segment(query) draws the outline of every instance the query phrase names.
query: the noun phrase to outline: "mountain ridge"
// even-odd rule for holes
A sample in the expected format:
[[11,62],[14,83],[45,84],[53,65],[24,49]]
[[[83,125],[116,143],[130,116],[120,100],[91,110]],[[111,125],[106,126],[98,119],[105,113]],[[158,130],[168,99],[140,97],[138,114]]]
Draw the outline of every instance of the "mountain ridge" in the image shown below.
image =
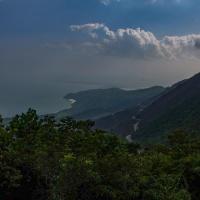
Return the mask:
[[161,86],[156,86],[148,88],[135,90],[125,90],[118,88],[99,89],[82,91],[80,92],[67,94],[64,99],[71,100],[73,99],[75,103],[74,103],[71,108],[58,112],[56,115],[57,118],[61,118],[65,116],[70,116],[76,119],[82,120],[87,119],[93,120],[110,115],[125,110],[130,107],[135,106],[159,94],[165,90],[165,88]]
[[150,105],[141,112],[139,113],[137,117],[140,121],[139,129],[136,134],[133,134],[133,138],[141,140],[158,140],[166,138],[167,134],[177,129],[183,129],[187,131],[194,132],[198,132],[200,129],[200,72],[192,77],[183,81],[179,82],[174,85],[163,94]]

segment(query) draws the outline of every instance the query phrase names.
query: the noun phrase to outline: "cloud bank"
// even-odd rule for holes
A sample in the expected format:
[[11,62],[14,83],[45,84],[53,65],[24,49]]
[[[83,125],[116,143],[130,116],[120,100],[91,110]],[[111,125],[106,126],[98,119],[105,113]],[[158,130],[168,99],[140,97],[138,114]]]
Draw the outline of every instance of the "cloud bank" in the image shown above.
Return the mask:
[[83,35],[89,36],[89,41],[83,41],[82,45],[87,44],[87,46],[94,47],[98,52],[106,55],[121,56],[126,56],[136,58],[146,59],[155,58],[178,59],[183,57],[196,58],[200,58],[200,34],[193,34],[182,36],[164,36],[163,38],[159,39],[151,32],[143,30],[139,28],[135,29],[131,28],[112,30],[107,26],[103,24],[99,23],[89,23],[91,24],[75,25],[70,26],[71,31],[83,33]]

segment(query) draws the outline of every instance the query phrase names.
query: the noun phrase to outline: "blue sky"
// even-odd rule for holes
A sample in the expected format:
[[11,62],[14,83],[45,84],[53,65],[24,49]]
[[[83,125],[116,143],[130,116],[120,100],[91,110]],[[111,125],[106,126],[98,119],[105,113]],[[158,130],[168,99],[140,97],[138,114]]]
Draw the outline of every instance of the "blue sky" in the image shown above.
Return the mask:
[[38,109],[43,113],[54,112],[66,106],[62,98],[66,93],[81,90],[95,88],[120,87],[132,89],[157,85],[169,85],[177,81],[190,76],[199,71],[200,23],[200,0],[195,0],[71,0],[0,0],[0,88],[2,92],[0,99],[0,112],[6,117],[25,110],[30,106]]
[[74,24],[82,24],[92,22],[101,22],[113,28],[139,27],[153,32],[159,35],[196,33],[200,31],[199,25],[200,19],[200,2],[197,0],[183,0],[179,2],[175,0],[158,0],[157,2],[151,3],[154,1],[148,0],[122,0],[118,2],[114,0],[106,6],[99,0],[39,0],[3,0],[0,4],[0,22],[1,26],[0,33],[2,37],[30,37],[49,36],[53,37],[60,36],[66,36],[67,26]]

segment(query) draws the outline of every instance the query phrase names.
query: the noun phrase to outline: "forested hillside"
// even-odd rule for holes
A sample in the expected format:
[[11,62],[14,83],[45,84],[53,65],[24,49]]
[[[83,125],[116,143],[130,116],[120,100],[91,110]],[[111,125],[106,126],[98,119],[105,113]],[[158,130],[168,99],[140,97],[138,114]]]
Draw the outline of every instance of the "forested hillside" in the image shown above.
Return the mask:
[[127,200],[131,199],[136,200],[195,200],[199,199],[200,193],[200,138],[181,132],[177,132],[169,135],[167,145],[140,146],[139,144],[129,143],[113,135],[97,130],[92,130],[93,122],[89,121],[75,121],[69,118],[66,118],[58,122],[50,117],[39,118],[34,110],[30,110],[26,113],[15,117],[6,128],[0,121],[0,199],[5,200],[92,200]]
[[179,129],[187,130],[187,131],[195,133],[199,133],[200,129],[200,73],[199,73],[189,79],[179,82],[170,88],[168,90],[149,106],[145,108],[142,112],[140,112],[137,118],[140,121],[139,128],[136,134],[134,134],[134,137],[140,140],[147,141],[147,140],[152,141],[158,141],[166,139],[168,134],[169,133],[174,130]]
[[145,143],[149,143],[162,142],[166,141],[168,134],[178,129],[186,130],[191,133],[198,134],[200,131],[200,74],[196,74],[196,75],[188,79],[179,82],[166,89],[161,93],[153,98],[145,104],[138,105],[137,107],[130,107],[120,112],[96,120],[96,127],[112,132],[125,137],[132,135],[133,140]]

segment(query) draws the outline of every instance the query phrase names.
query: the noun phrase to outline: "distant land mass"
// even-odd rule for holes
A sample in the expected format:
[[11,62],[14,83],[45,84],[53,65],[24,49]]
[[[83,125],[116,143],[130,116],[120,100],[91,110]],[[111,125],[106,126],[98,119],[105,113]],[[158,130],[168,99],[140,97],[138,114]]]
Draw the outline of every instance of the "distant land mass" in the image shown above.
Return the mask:
[[131,107],[137,107],[149,101],[154,97],[158,95],[166,89],[160,86],[156,86],[150,88],[135,90],[125,90],[117,88],[91,90],[74,93],[66,94],[65,99],[72,105],[68,109],[60,111],[54,116],[58,119],[68,116],[72,117],[78,120],[88,120],[86,119],[95,120],[106,116],[115,114],[117,112],[123,111]]

